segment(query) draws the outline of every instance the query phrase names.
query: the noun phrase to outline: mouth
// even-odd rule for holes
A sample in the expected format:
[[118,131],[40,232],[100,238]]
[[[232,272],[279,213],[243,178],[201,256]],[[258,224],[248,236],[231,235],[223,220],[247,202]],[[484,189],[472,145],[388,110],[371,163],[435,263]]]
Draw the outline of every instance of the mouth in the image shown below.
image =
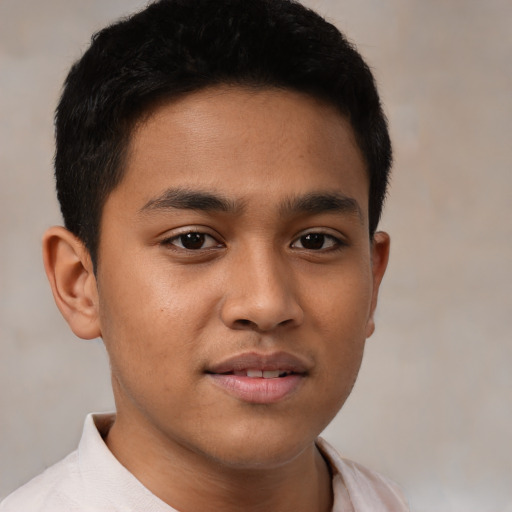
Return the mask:
[[269,354],[247,353],[229,358],[208,368],[205,373],[209,376],[214,384],[239,401],[260,404],[269,404],[281,401],[295,393],[301,386],[307,376],[311,365],[299,358],[291,354],[283,352]]
[[206,372],[212,374],[229,374],[260,378],[276,378],[290,374],[306,374],[309,370],[312,364],[299,357],[287,352],[276,352],[267,354],[254,352],[249,352],[235,355],[213,364],[206,368]]
[[225,375],[229,375],[230,374],[238,376],[245,376],[251,378],[256,378],[271,379],[287,377],[289,375],[291,375],[295,372],[283,370],[271,370],[249,369],[246,370],[240,371],[226,372]]

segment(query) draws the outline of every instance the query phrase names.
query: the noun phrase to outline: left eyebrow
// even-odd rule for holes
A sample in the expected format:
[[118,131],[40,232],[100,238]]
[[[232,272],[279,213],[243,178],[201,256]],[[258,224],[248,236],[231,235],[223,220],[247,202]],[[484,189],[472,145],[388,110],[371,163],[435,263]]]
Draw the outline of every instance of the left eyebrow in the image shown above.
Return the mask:
[[341,194],[328,192],[320,192],[316,193],[311,193],[301,196],[291,198],[285,201],[281,207],[281,215],[314,214],[319,214],[329,212],[348,214],[357,216],[362,222],[364,218],[362,210],[358,202],[353,198]]

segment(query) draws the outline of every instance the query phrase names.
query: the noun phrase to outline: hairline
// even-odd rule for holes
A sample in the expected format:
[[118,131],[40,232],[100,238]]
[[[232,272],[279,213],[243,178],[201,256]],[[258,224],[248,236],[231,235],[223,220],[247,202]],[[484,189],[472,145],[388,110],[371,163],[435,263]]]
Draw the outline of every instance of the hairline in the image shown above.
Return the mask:
[[[173,92],[169,91],[160,94],[156,94],[141,108],[124,121],[125,125],[120,131],[119,138],[119,156],[115,170],[117,179],[114,185],[102,199],[99,205],[96,241],[92,251],[88,248],[93,264],[94,272],[96,273],[100,258],[101,228],[105,204],[110,196],[121,184],[126,176],[130,155],[133,148],[133,140],[138,130],[142,128],[161,108],[178,102],[193,95],[205,92],[225,89],[227,93],[231,90],[242,90],[258,92],[267,91],[276,91],[296,93],[314,100],[320,105],[328,106],[336,111],[339,116],[347,122],[350,127],[354,142],[363,160],[369,193],[371,178],[367,158],[362,148],[349,115],[345,112],[333,101],[321,94],[287,85],[266,84],[260,81],[247,79],[248,80],[229,80],[212,83],[186,91]],[[370,205],[369,200],[366,206],[366,214],[370,214]],[[369,235],[372,239],[373,233],[369,229]]]
[[[258,92],[265,91],[277,91],[297,93],[333,109],[349,124],[354,142],[363,160],[369,191],[371,180],[367,158],[358,139],[358,135],[352,123],[349,115],[337,104],[326,96],[304,88],[281,84],[265,83],[260,80],[254,80],[248,79],[217,81],[185,91],[174,92],[170,90],[155,94],[148,102],[123,121],[124,125],[119,132],[119,156],[115,168],[116,179],[112,188],[102,197],[98,207],[97,232],[94,247],[88,249],[96,272],[99,261],[99,250],[101,238],[101,228],[105,204],[110,196],[121,184],[126,176],[128,163],[133,145],[132,143],[138,129],[142,128],[146,122],[159,111],[162,107],[170,105],[190,96],[204,92],[218,90],[242,90]],[[370,206],[369,201],[366,208],[369,215]],[[369,231],[370,238],[374,235]]]

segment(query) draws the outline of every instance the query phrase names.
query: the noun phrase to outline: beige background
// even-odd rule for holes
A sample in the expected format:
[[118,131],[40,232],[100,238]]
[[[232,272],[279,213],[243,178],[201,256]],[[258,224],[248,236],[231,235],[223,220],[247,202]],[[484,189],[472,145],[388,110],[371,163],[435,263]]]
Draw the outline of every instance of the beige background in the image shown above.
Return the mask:
[[[393,235],[392,259],[382,294],[376,335],[369,341],[361,375],[351,398],[326,435],[343,453],[400,481],[416,512],[512,512],[512,300],[512,222],[512,3],[508,0],[309,0],[308,5],[315,7],[349,35],[374,68],[391,123],[396,155],[391,193],[382,227]],[[52,114],[66,70],[87,44],[91,31],[145,3],[135,0],[0,0],[0,479],[0,497],[75,448],[85,412],[111,408],[107,361],[101,343],[75,340],[57,312],[44,277],[40,256],[40,236],[47,226],[60,222],[52,181]]]

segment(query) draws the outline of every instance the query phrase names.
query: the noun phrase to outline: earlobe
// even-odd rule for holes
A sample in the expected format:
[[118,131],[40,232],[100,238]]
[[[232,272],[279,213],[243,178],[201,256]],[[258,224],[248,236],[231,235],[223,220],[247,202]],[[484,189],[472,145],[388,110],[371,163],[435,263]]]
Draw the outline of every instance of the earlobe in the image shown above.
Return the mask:
[[98,312],[98,298],[97,287],[91,259],[89,253],[81,241],[74,235],[63,227],[57,226],[47,230],[43,238],[43,258],[46,273],[51,286],[56,305],[74,333],[79,337],[85,339],[92,339],[101,336]]
[[374,315],[377,304],[380,285],[387,267],[389,257],[390,245],[390,238],[388,234],[384,232],[378,232],[374,235],[371,247],[372,275],[372,279],[373,287],[369,318],[368,317],[366,332],[366,337],[370,337],[373,333],[375,329]]

